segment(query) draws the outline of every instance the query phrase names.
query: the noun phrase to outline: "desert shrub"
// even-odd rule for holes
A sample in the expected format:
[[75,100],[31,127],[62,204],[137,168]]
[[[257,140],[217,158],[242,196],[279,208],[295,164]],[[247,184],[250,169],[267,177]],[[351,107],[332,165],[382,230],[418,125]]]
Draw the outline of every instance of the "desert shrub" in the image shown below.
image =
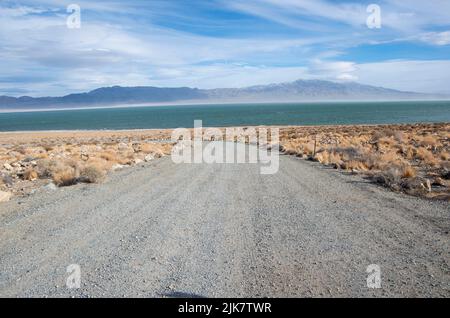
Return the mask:
[[299,154],[299,149],[298,144],[293,141],[289,142],[283,143],[280,150],[284,153],[290,155],[295,155]]
[[76,184],[78,179],[78,175],[74,168],[69,166],[65,166],[64,168],[62,167],[58,170],[53,173],[52,178],[55,184],[59,186],[68,186]]
[[393,167],[391,167],[391,168],[385,171],[381,171],[373,175],[373,180],[377,183],[388,187],[395,190],[400,190],[400,185],[401,179],[399,170]]
[[440,143],[437,137],[432,135],[428,135],[424,137],[423,137],[421,141],[420,140],[419,145],[428,148],[435,148],[440,145]]
[[416,176],[416,170],[411,166],[407,163],[402,163],[400,164],[394,164],[384,170],[376,172],[372,176],[373,181],[377,183],[387,187],[395,191],[402,191],[406,192],[410,194],[423,194],[427,192],[426,186],[424,186],[424,182]]
[[45,151],[49,152],[55,149],[54,148],[52,145],[47,144],[42,146],[45,150]]
[[386,153],[378,155],[376,157],[373,168],[382,170],[390,168],[393,165],[397,165],[403,163],[403,161],[399,156],[396,151],[391,151]]
[[117,160],[117,155],[111,152],[103,152],[99,154],[99,157],[107,161],[116,162]]
[[65,186],[72,185],[76,183],[79,176],[80,164],[76,161],[71,159],[61,160],[53,160],[45,159],[39,161],[36,168],[36,172],[40,178],[52,178],[55,183],[59,186]]
[[37,179],[39,177],[38,172],[31,168],[28,169],[23,172],[22,177],[24,180],[28,180],[31,181]]
[[399,143],[402,143],[404,140],[404,136],[403,132],[391,129],[392,128],[384,128],[386,129],[379,130],[374,133],[372,138],[372,142],[378,142],[382,139],[386,140],[386,138],[392,138]]
[[361,170],[359,171],[367,170],[367,168],[363,162],[356,160],[350,160],[348,161],[347,161],[342,164],[342,168],[348,170]]
[[45,159],[43,160],[38,161],[37,168],[37,172],[40,178],[51,178],[53,174],[53,173],[56,169],[58,163],[54,160]]
[[402,178],[412,178],[416,177],[417,174],[416,169],[411,166],[407,164],[406,164],[402,166],[401,175]]
[[441,159],[445,161],[449,161],[450,159],[450,152],[444,151],[442,151],[440,155]]
[[378,139],[377,143],[379,147],[382,146],[388,147],[392,147],[396,142],[395,141],[392,137],[383,137],[379,139]]
[[432,152],[423,147],[421,147],[417,149],[416,156],[419,159],[423,161],[423,162],[432,166],[435,166],[437,163],[437,161]]
[[315,156],[315,159],[319,162],[323,164],[328,165],[329,163],[329,152],[325,150],[320,150],[322,151],[317,152]]
[[80,173],[80,181],[90,183],[97,183],[101,182],[104,178],[105,177],[105,173],[101,166],[94,164],[90,164],[82,169]]
[[13,149],[13,150],[23,155],[25,155],[30,151],[24,146],[19,146]]

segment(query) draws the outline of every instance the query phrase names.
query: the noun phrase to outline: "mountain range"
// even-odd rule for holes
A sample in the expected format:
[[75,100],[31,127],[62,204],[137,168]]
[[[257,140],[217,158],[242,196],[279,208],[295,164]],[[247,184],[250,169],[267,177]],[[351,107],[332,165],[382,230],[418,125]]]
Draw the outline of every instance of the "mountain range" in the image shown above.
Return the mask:
[[396,100],[429,99],[434,97],[430,95],[410,92],[406,92],[385,88],[359,84],[354,82],[348,83],[341,83],[318,80],[298,80],[293,82],[237,88],[200,89],[187,87],[171,88],[148,87],[144,86],[138,87],[125,87],[117,86],[100,88],[84,93],[72,94],[60,97],[39,97],[35,98],[27,96],[18,97],[0,96],[0,110],[23,110],[91,107],[101,107],[127,105],[203,103],[273,102],[316,101],[355,100]]

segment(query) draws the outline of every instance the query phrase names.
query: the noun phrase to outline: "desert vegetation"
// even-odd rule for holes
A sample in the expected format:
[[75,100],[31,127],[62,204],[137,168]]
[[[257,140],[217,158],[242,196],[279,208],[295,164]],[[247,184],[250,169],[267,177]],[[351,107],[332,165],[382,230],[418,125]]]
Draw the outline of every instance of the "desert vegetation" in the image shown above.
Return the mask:
[[[280,127],[280,150],[286,154],[292,155],[319,162],[330,167],[350,173],[359,174],[392,190],[435,199],[450,200],[450,124],[415,124],[407,125]],[[170,154],[173,144],[170,140],[171,130],[139,130],[133,131],[56,132],[22,133],[0,133],[0,191],[4,194],[22,195],[33,191],[40,186],[68,186],[80,183],[99,183],[104,179],[108,172],[152,160],[159,157]]]
[[319,162],[330,167],[364,175],[372,181],[383,185],[393,190],[426,197],[438,199],[450,200],[450,124],[418,124],[414,125],[356,126],[291,127],[280,129],[280,145],[283,152]]
[[149,161],[170,154],[172,144],[167,141],[168,136],[164,133],[160,133],[156,131],[146,132],[137,132],[57,133],[0,133],[0,191],[14,195],[22,195],[32,192],[40,186],[60,187],[69,186],[79,183],[98,183],[103,181],[108,172]]

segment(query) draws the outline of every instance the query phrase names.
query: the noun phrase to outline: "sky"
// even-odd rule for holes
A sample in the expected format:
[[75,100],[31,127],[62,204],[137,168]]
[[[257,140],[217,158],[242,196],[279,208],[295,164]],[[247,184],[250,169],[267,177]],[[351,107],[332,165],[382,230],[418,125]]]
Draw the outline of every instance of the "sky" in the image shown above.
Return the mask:
[[[56,96],[87,91],[100,87],[117,85],[124,86],[196,87],[201,88],[240,87],[293,81],[299,79],[316,79],[344,82],[350,81],[407,91],[450,94],[450,0],[378,0],[364,1],[342,0],[111,0],[98,1],[82,0],[28,0],[18,1],[0,0],[0,95],[19,96]],[[70,4],[76,4],[80,10],[79,21],[74,10],[67,10]]]

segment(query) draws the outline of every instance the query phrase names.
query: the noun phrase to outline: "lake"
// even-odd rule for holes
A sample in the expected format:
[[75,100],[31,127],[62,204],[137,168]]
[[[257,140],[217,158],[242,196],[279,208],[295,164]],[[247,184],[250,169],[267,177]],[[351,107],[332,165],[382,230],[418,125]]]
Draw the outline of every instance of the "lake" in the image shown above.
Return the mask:
[[193,127],[194,119],[203,120],[203,127],[213,126],[288,125],[322,125],[377,124],[415,123],[430,122],[450,122],[450,101],[403,101],[401,102],[345,102],[257,104],[207,105],[164,106],[71,110],[6,113],[0,113],[0,131],[72,130],[127,129]]

